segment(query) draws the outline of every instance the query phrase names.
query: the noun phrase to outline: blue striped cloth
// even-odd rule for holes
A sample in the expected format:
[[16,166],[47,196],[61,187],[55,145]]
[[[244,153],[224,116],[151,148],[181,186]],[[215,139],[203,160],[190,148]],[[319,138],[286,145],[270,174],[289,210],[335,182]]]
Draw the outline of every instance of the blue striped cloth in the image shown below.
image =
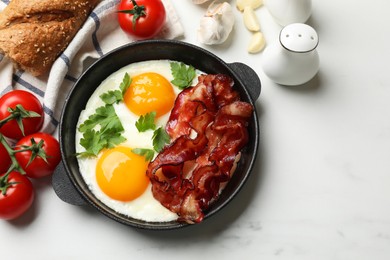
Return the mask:
[[[66,97],[70,90],[81,74],[85,69],[86,64],[90,64],[91,59],[97,59],[106,53],[120,46],[135,40],[123,32],[118,25],[116,14],[117,6],[121,0],[102,0],[89,16],[87,20],[66,49],[55,62],[48,74],[40,77],[34,77],[26,72],[14,69],[10,60],[6,57],[0,54],[0,96],[14,89],[20,89],[29,91],[35,94],[43,104],[45,113],[45,120],[42,131],[50,133],[54,133],[59,123],[60,114]],[[169,0],[163,0],[167,15],[166,24],[160,33],[157,38],[173,39],[183,35],[184,32],[176,11]],[[8,0],[0,0],[0,10],[4,9],[10,1]]]

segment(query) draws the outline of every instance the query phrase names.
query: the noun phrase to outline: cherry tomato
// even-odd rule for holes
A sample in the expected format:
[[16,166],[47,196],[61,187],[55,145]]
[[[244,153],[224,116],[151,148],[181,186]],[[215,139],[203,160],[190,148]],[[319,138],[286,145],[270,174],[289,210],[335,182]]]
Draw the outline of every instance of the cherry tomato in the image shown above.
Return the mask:
[[9,175],[7,180],[3,179],[4,175],[0,177],[0,188],[5,189],[5,194],[2,192],[0,192],[0,218],[8,220],[14,219],[18,217],[28,210],[32,204],[35,196],[35,194],[32,183],[27,177],[23,175],[18,172],[12,171]]
[[5,147],[0,142],[0,174],[7,172],[11,164],[11,160],[10,156],[7,151]]
[[7,118],[10,114],[7,108],[15,109],[16,105],[21,105],[25,110],[29,111],[33,111],[39,114],[41,117],[35,117],[23,118],[22,122],[24,130],[24,135],[23,134],[17,123],[17,120],[14,119],[4,124],[0,129],[0,133],[9,138],[17,140],[21,138],[25,135],[28,135],[39,131],[42,126],[44,119],[43,107],[39,100],[31,93],[26,91],[20,90],[14,90],[7,93],[0,98],[0,120]]
[[[166,17],[166,13],[165,8],[161,0],[136,0],[136,2],[133,0],[121,0],[119,7],[118,17],[119,23],[122,29],[126,32],[132,35],[138,39],[145,39],[154,37],[162,28],[165,22]],[[137,15],[123,12],[125,10],[133,10],[137,13],[138,11],[139,15],[136,19],[133,18]],[[142,10],[145,13],[141,14]],[[135,24],[132,23],[135,19]]]
[[[15,151],[21,150],[25,149],[25,146],[29,146],[34,145],[33,141],[37,147],[42,139],[43,143],[42,147],[38,149],[28,150],[20,152],[15,152],[15,158],[26,173],[27,176],[33,178],[40,178],[51,175],[54,171],[56,167],[59,163],[61,159],[59,142],[52,136],[46,133],[39,132],[25,137],[18,141],[15,147]],[[43,151],[46,156],[46,161],[40,156]],[[29,163],[29,162],[32,157],[35,152],[38,155]]]

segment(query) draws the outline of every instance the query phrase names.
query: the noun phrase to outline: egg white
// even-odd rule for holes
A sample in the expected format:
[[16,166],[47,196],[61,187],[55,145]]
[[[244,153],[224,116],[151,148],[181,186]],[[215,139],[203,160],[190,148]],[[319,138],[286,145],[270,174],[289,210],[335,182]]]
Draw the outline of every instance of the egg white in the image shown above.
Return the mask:
[[[151,191],[151,184],[141,196],[130,202],[123,202],[112,199],[102,192],[97,183],[95,170],[99,155],[98,158],[78,158],[80,172],[84,180],[93,194],[106,205],[118,212],[129,216],[133,218],[150,222],[164,222],[176,220],[178,216],[163,206],[156,200],[155,200]],[[104,93],[110,90],[118,89],[126,72],[132,77],[142,73],[151,72],[158,73],[163,76],[169,81],[174,80],[171,72],[169,60],[154,60],[135,63],[126,66],[111,75],[100,84],[88,101],[85,109],[81,112],[77,126],[77,128],[99,107],[105,105],[99,96]],[[139,133],[134,123],[139,119],[139,116],[132,113],[123,102],[114,105],[114,109],[124,128],[123,136],[127,139],[121,146],[126,146],[132,148],[148,148],[153,149],[152,139],[153,131],[148,131]],[[81,152],[85,149],[79,144],[83,134],[76,130],[76,152]],[[156,120],[157,126],[165,126],[169,117],[169,112]],[[172,85],[176,96],[181,90]],[[197,76],[194,80],[194,84],[196,84]],[[197,75],[202,74],[198,70]]]

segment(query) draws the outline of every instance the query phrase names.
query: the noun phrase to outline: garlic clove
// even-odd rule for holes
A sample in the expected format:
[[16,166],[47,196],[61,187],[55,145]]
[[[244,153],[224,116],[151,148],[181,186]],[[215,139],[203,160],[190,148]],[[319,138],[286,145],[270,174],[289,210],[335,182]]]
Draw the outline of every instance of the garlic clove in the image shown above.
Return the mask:
[[253,8],[254,9],[256,9],[263,5],[263,0],[236,0],[236,6],[238,10],[242,12],[246,6],[249,6]]
[[252,36],[250,43],[249,43],[247,51],[250,53],[255,53],[259,52],[264,49],[265,45],[265,40],[263,34],[260,32],[255,32]]
[[247,29],[254,32],[260,31],[260,25],[257,17],[255,13],[253,8],[249,6],[244,7],[243,16],[244,23]]

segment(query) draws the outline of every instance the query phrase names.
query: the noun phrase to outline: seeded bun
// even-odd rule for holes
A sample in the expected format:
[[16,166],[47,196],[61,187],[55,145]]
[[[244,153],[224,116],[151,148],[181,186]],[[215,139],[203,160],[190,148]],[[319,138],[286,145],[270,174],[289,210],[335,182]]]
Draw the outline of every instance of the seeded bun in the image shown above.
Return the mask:
[[35,76],[39,76],[48,72],[56,59],[68,45],[82,25],[99,0],[12,0],[9,4],[0,14],[0,52],[10,58],[14,63],[17,68],[27,71]]

